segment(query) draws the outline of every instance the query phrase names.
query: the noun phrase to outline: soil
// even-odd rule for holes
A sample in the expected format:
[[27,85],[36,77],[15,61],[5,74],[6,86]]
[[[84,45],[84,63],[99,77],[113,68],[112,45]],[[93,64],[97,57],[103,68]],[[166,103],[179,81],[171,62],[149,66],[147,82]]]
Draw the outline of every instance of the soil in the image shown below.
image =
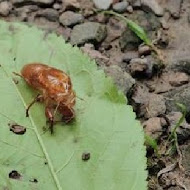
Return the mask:
[[[126,94],[129,103],[133,106],[138,118],[142,123],[145,133],[157,141],[158,148],[157,152],[147,143],[148,169],[149,173],[148,180],[150,190],[190,190],[190,165],[189,163],[190,155],[190,86],[189,82],[190,76],[190,0],[151,0],[137,0],[68,0],[11,0],[13,1],[0,0],[0,16],[2,20],[24,22],[28,24],[33,24],[49,32],[55,32],[63,37],[65,41],[79,46],[83,52],[87,53],[91,58],[96,60],[98,67],[104,69],[107,75],[111,76],[118,87]],[[97,12],[100,10],[113,10],[129,18],[144,28],[149,37],[152,41],[159,52],[159,56],[142,42],[126,25],[123,21],[119,20],[115,17]],[[187,113],[185,119],[176,130],[177,138],[175,145],[167,139],[182,116],[181,111],[175,102],[186,105]],[[17,179],[20,178],[20,174],[12,176]]]

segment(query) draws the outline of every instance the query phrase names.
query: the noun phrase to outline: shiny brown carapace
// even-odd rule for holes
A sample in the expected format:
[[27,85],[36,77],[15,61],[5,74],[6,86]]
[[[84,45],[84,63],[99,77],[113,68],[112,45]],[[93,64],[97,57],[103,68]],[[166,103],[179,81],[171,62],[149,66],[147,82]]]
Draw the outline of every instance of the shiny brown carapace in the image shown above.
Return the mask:
[[40,99],[40,100],[44,101],[46,107],[45,108],[45,114],[48,119],[50,123],[50,127],[51,133],[53,133],[54,115],[57,111],[62,115],[63,121],[67,122],[71,121],[74,117],[75,116],[73,106],[74,108],[75,102],[75,93],[72,88],[72,85],[70,77],[64,72],[55,68],[47,66],[47,65],[39,63],[32,63],[24,66],[21,71],[21,75],[30,86],[39,91],[40,94],[38,95],[28,107],[26,111],[26,115],[28,116],[28,112],[30,107],[37,101]]

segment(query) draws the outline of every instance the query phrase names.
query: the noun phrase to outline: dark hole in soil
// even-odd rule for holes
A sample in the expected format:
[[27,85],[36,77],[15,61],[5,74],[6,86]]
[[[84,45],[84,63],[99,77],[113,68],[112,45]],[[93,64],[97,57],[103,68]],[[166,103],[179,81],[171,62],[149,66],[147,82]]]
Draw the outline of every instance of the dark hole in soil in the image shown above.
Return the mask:
[[16,57],[14,57],[13,60],[16,61]]
[[90,158],[90,153],[88,152],[84,152],[82,155],[82,160],[84,161],[88,161]]
[[186,122],[190,124],[190,113],[189,111],[186,115]]
[[30,182],[37,183],[38,181],[38,180],[34,178],[34,179],[29,180]]
[[14,133],[18,135],[22,135],[25,134],[26,130],[26,128],[22,126],[15,123],[9,123],[8,126],[10,127],[10,131],[12,131]]
[[14,179],[20,180],[19,179],[21,178],[21,174],[19,174],[16,170],[12,170],[9,174],[9,178]]

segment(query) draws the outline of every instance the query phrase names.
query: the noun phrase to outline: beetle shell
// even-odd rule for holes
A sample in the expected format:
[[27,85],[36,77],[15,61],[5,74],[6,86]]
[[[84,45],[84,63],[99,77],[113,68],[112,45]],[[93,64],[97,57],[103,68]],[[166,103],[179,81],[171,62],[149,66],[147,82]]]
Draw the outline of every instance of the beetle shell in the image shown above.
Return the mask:
[[64,72],[60,70],[41,63],[32,63],[26,65],[22,68],[21,73],[22,76],[29,85],[40,92],[43,96],[45,103],[47,107],[55,108],[57,105],[58,111],[62,114],[63,118],[66,122],[67,121],[71,120],[74,116],[74,112],[73,108],[75,104],[75,93],[72,88],[72,85],[70,77]]

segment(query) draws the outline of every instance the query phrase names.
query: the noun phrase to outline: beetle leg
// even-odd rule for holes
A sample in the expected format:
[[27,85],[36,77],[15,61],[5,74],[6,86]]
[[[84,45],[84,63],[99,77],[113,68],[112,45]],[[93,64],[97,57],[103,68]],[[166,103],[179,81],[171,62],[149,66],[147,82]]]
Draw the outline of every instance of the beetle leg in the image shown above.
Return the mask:
[[33,104],[41,100],[42,100],[43,96],[39,94],[38,94],[28,106],[26,109],[26,117],[29,117],[29,109],[31,108]]
[[24,77],[20,74],[16,72],[12,72],[13,74],[22,78]]
[[45,110],[45,114],[48,119],[49,123],[50,121],[50,126],[49,126],[51,134],[53,134],[53,130],[54,120],[54,116],[52,108],[48,106],[46,106]]

